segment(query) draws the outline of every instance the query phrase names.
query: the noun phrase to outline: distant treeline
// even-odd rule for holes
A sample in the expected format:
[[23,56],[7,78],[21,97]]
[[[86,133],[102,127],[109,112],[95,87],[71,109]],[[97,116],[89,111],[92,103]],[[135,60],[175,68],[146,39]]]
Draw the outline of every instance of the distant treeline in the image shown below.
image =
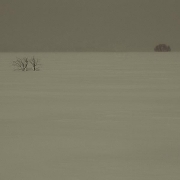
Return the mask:
[[170,46],[169,46],[165,44],[161,44],[157,45],[154,49],[155,52],[167,52],[171,51],[171,50]]

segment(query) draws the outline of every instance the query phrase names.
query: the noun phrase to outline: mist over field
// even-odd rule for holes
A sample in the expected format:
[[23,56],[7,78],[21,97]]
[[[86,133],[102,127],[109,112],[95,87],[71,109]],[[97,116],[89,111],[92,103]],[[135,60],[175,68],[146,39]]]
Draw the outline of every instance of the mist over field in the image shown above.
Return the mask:
[[[180,74],[180,53],[169,53],[0,53],[0,168],[0,179],[6,180],[92,180],[179,180],[180,176]],[[34,56],[40,60],[39,71],[17,71],[12,62],[18,57],[30,57]]]

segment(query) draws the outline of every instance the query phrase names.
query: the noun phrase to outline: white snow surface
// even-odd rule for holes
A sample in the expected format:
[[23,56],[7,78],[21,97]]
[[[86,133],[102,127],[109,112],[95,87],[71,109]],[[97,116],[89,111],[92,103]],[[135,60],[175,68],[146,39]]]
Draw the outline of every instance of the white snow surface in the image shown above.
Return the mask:
[[[0,180],[6,180],[180,180],[180,53],[170,53],[0,53]],[[31,57],[34,56],[40,60],[40,70],[35,72],[30,70],[25,72],[15,70],[11,63],[18,57]]]

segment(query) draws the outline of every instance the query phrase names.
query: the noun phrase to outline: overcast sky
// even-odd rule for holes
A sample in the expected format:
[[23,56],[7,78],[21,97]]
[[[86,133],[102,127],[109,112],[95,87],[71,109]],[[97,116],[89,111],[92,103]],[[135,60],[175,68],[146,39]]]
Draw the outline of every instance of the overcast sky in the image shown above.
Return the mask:
[[52,51],[153,51],[155,45],[161,43],[165,43],[171,46],[172,51],[180,51],[180,0],[0,0],[0,52],[11,51],[27,52]]

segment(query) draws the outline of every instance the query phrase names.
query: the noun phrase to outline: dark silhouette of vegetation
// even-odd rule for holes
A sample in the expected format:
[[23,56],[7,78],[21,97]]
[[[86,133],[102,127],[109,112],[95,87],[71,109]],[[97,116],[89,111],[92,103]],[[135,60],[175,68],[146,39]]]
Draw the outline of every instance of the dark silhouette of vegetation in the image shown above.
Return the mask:
[[155,52],[167,52],[171,51],[171,50],[170,46],[169,46],[165,44],[161,44],[157,45],[154,49]]
[[17,60],[15,61],[13,61],[13,66],[17,67],[18,69],[23,71],[27,71],[28,62],[28,58],[17,58]]
[[17,70],[26,71],[28,70],[28,64],[31,64],[32,66],[33,71],[35,71],[39,70],[38,66],[40,65],[39,62],[39,60],[34,57],[33,57],[30,59],[29,59],[26,57],[22,58],[17,58],[17,60],[13,61],[13,66],[17,67],[19,69]]
[[34,57],[29,60],[29,61],[33,67],[34,72],[35,71],[39,69],[37,67],[39,64],[39,60],[34,58]]

